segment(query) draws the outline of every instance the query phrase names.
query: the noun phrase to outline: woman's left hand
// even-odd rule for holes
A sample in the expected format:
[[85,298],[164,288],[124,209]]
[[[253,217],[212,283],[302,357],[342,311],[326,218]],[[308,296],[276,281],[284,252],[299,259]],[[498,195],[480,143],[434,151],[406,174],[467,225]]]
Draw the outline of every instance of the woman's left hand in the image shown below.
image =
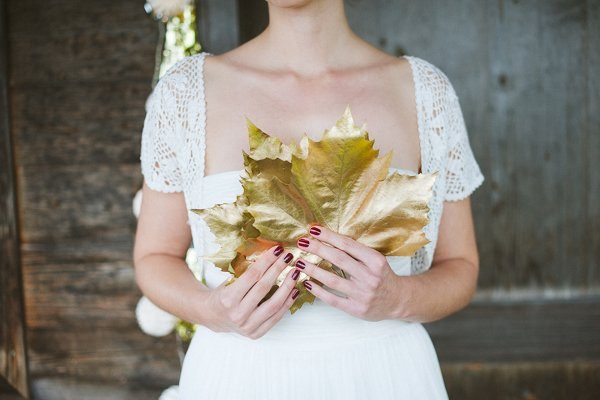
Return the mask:
[[313,225],[310,230],[311,237],[302,237],[296,242],[300,249],[315,254],[340,268],[350,275],[349,279],[343,278],[301,258],[296,261],[295,266],[311,277],[346,296],[342,297],[328,291],[314,282],[305,281],[305,287],[317,297],[329,304],[350,314],[366,320],[373,321],[396,318],[402,314],[402,309],[406,295],[402,277],[394,273],[383,254],[347,236],[336,233],[324,227]]

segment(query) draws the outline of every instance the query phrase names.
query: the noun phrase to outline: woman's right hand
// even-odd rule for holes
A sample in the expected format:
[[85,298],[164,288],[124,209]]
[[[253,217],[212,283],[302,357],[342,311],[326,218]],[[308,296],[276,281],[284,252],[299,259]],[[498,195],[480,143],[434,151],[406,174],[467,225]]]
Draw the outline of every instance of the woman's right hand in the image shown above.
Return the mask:
[[211,291],[205,308],[212,316],[205,325],[210,329],[217,332],[233,331],[252,339],[257,339],[262,336],[282,318],[292,305],[299,292],[295,285],[299,275],[299,271],[296,267],[289,271],[284,280],[271,297],[258,305],[276,283],[277,278],[286,267],[293,260],[293,253],[284,253],[282,247],[278,244],[263,252],[248,268],[242,275],[227,286],[225,281]]

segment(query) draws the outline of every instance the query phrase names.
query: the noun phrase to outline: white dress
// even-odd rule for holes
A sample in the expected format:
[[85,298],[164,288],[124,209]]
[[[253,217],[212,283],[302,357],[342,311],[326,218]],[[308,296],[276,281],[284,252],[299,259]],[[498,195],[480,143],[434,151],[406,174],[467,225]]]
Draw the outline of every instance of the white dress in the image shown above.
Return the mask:
[[[288,314],[260,339],[253,340],[232,332],[215,332],[199,326],[185,357],[179,382],[181,399],[257,400],[294,399],[391,399],[430,400],[448,399],[435,349],[427,332],[421,323],[393,320],[370,322],[354,317],[315,299],[315,303],[306,305],[293,315]],[[217,203],[233,202],[242,189],[240,182],[241,169],[204,176],[206,104],[204,93],[204,59],[213,54],[204,52],[179,61],[161,78],[148,101],[141,146],[141,168],[146,182],[152,189],[163,192],[184,192],[187,208],[208,208]],[[426,272],[430,267],[436,243],[443,202],[458,200],[468,196],[482,183],[484,178],[472,153],[458,99],[446,75],[436,67],[421,58],[405,56],[411,65],[415,87],[423,173],[441,171],[434,185],[434,194],[430,202],[429,223],[424,230],[431,242],[411,257],[387,257],[392,268],[398,275],[412,275]],[[210,254],[219,248],[203,219],[190,211],[188,220],[192,233],[194,247],[199,255]],[[205,260],[202,264],[202,275],[208,287],[215,287],[230,276]]]

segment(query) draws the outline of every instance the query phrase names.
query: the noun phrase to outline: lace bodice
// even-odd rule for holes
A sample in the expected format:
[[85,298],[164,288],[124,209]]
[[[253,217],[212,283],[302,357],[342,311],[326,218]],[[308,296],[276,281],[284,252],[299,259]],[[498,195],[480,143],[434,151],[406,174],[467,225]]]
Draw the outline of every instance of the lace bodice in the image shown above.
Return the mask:
[[[243,170],[204,175],[206,145],[205,141],[206,107],[204,88],[204,59],[212,54],[207,51],[182,59],[169,69],[156,85],[147,102],[141,142],[141,170],[147,184],[152,189],[163,192],[184,192],[194,246],[199,256],[210,254],[218,249],[215,239],[201,217],[189,210],[193,208],[206,208],[218,203],[233,202],[242,189],[239,179]],[[432,263],[444,201],[455,201],[467,197],[483,182],[484,178],[472,152],[458,98],[452,85],[446,75],[438,68],[425,60],[412,56],[403,56],[410,62],[414,82],[422,167],[424,173],[440,172],[434,185],[429,214],[430,221],[425,228],[426,235],[430,241],[405,263],[390,262],[396,273],[405,273],[400,270],[408,267],[407,274],[416,274],[426,271]],[[207,260],[202,266],[207,284],[213,287],[229,275],[219,270]]]

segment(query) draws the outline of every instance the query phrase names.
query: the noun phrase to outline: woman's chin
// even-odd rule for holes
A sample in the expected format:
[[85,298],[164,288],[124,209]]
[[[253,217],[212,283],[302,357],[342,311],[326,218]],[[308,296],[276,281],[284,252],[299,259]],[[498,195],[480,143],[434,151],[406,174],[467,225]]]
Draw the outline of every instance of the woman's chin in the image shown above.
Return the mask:
[[318,0],[267,0],[267,2],[275,6],[285,8],[297,8],[305,6]]

